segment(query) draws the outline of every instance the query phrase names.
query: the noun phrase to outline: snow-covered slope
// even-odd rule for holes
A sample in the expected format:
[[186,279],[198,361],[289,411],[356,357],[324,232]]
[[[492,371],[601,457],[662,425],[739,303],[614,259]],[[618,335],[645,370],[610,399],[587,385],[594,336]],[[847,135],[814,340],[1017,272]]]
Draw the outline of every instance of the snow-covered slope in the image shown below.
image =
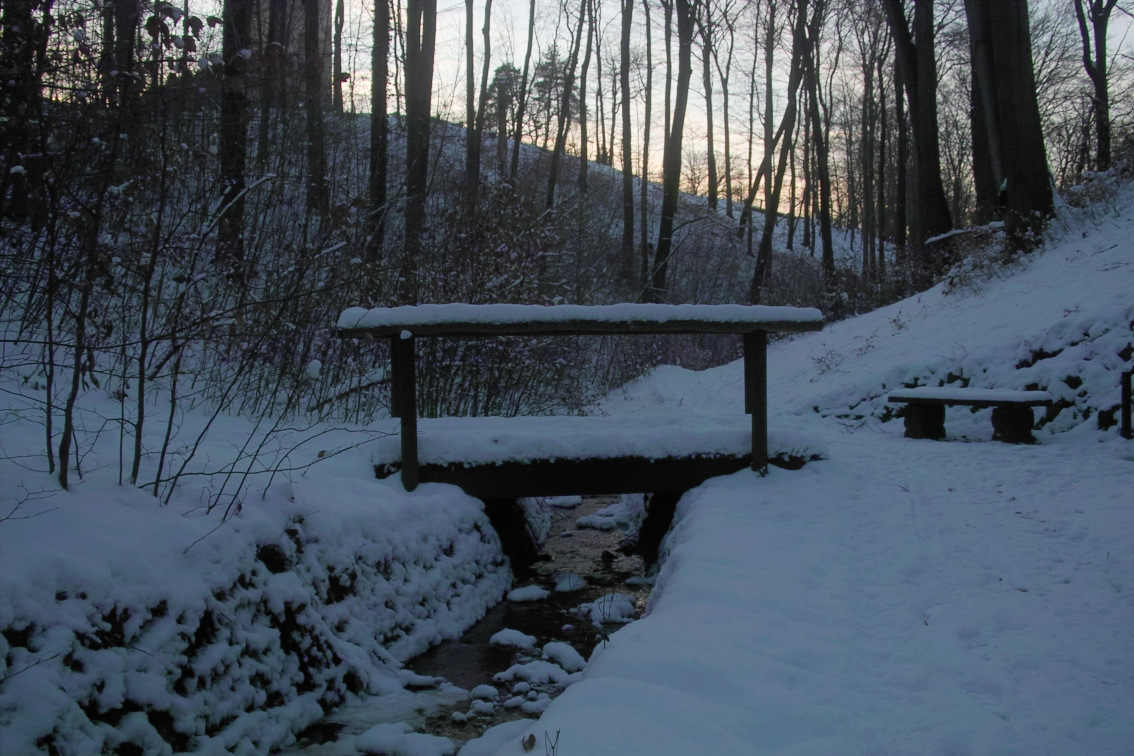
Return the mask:
[[[1134,196],[1128,188],[1108,210],[1088,218],[1066,209],[1048,248],[991,275],[968,275],[882,310],[776,345],[769,355],[772,423],[821,433],[829,443],[829,458],[792,473],[773,469],[766,479],[747,472],[710,481],[682,498],[648,616],[598,645],[582,678],[521,732],[498,753],[521,754],[520,737],[548,733],[562,753],[609,754],[1125,754],[1134,740],[1134,442],[1117,437],[1118,373],[1134,364]],[[948,410],[946,442],[907,440],[884,400],[890,388],[944,383],[993,388],[1043,388],[1057,396],[1059,412],[1044,422],[1035,447],[992,443],[988,411]],[[734,364],[699,373],[664,367],[608,399],[599,410],[609,414],[742,411],[742,366]]]
[[[988,267],[983,273],[958,272],[948,281],[909,299],[773,346],[768,357],[770,414],[838,416],[850,424],[865,417],[890,418],[885,400],[888,390],[904,386],[953,384],[985,388],[1041,388],[1054,394],[1060,410],[1053,420],[1039,419],[1047,434],[1079,428],[1086,432],[1103,428],[1105,438],[1116,434],[1120,371],[1134,358],[1134,192],[1128,187],[1105,213],[1065,210],[1047,248],[1002,268]],[[742,367],[736,363],[700,373],[665,366],[610,398],[600,409],[605,414],[638,414],[657,411],[717,412],[742,405]],[[986,409],[973,424],[964,422],[965,410],[949,414],[963,421],[948,428],[978,437],[991,437]]]

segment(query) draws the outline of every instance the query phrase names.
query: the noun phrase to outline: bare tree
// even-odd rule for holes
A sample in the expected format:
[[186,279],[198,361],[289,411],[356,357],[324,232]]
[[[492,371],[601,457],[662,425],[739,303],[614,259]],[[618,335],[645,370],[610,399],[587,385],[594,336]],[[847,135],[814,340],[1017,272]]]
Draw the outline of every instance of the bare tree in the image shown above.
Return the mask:
[[240,276],[244,258],[244,232],[245,178],[247,139],[246,131],[248,100],[246,95],[244,78],[246,59],[241,53],[250,35],[250,0],[226,0],[222,33],[222,55],[224,62],[219,135],[219,150],[221,181],[223,191],[219,212],[217,256],[222,265],[229,267],[234,275]]
[[307,212],[325,216],[329,213],[330,191],[327,176],[326,142],[323,103],[323,86],[320,43],[320,0],[304,0],[304,55],[305,115],[307,139],[307,183],[306,204]]
[[713,17],[715,9],[711,9],[706,2],[697,18],[701,46],[702,80],[706,108],[707,174],[707,202],[710,209],[716,209],[719,196],[719,179],[716,160],[715,148],[713,88],[713,75],[712,60],[715,54],[714,37],[715,26]]
[[349,78],[343,69],[342,51],[343,41],[343,28],[345,24],[345,5],[344,0],[336,0],[334,23],[333,52],[333,112],[341,116],[344,110],[343,99],[343,83]]
[[663,158],[663,197],[659,217],[659,231],[652,274],[650,284],[643,293],[645,301],[660,302],[666,288],[666,280],[669,258],[672,252],[672,237],[681,177],[682,138],[691,74],[691,50],[694,31],[693,9],[688,0],[675,0],[678,37],[677,83],[670,129],[666,137]]
[[1102,171],[1109,169],[1111,160],[1111,135],[1107,48],[1107,37],[1109,18],[1118,0],[1087,0],[1086,10],[1083,0],[1073,0],[1083,48],[1083,65],[1092,83],[1094,90],[1092,101],[1097,142],[1096,151],[1096,167]]
[[589,150],[587,96],[587,79],[597,31],[596,24],[596,0],[588,0],[587,7],[587,30],[586,45],[580,73],[578,102],[579,101],[580,145],[579,166],[577,184],[578,190],[584,194],[588,188]]
[[401,300],[415,304],[418,297],[417,269],[422,250],[425,227],[430,138],[430,115],[436,34],[437,0],[407,0],[405,78],[406,120],[407,125],[406,142],[405,254],[400,280]]
[[372,50],[371,131],[369,173],[369,209],[371,221],[369,233],[368,256],[372,265],[377,262],[383,246],[387,212],[388,125],[387,102],[390,29],[389,24],[389,0],[374,0],[374,21]]
[[547,192],[545,198],[545,207],[550,210],[554,205],[554,201],[559,169],[566,147],[567,136],[570,125],[571,107],[574,91],[574,80],[585,23],[585,19],[588,0],[581,0],[577,24],[571,35],[571,48],[564,73],[557,119],[556,137],[548,174]]
[[646,287],[649,274],[649,257],[650,249],[647,224],[648,222],[649,156],[651,121],[653,100],[652,95],[653,78],[652,73],[652,37],[649,0],[642,0],[646,40],[646,67],[644,93],[645,101],[644,105],[641,164],[640,199],[639,205],[641,277],[641,289]]
[[622,0],[622,25],[619,75],[622,98],[622,203],[623,227],[620,260],[622,277],[628,281],[632,275],[634,259],[634,213],[633,174],[630,80],[632,14],[635,0]]
[[479,106],[474,106],[476,99],[476,91],[474,75],[473,12],[473,0],[466,0],[466,112],[467,116],[466,133],[466,159],[465,163],[466,201],[470,208],[475,208],[479,192],[481,153],[491,54],[490,41],[491,0],[486,0],[482,31],[484,50],[481,74]]
[[519,161],[519,152],[522,135],[523,122],[528,96],[528,87],[531,57],[534,41],[534,32],[536,13],[536,0],[531,0],[529,12],[528,32],[524,64],[519,90],[516,94],[517,102],[513,133],[513,142],[511,164],[509,173],[510,181],[514,182],[517,176]]

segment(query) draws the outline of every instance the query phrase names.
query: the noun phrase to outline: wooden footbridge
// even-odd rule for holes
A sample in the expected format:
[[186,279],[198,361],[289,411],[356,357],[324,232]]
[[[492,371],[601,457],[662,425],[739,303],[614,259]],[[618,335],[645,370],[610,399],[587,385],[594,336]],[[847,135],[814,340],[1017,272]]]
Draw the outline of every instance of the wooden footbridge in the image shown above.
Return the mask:
[[[816,309],[765,306],[620,304],[605,306],[559,306],[446,304],[346,310],[338,321],[340,337],[390,340],[392,415],[400,420],[400,445],[376,456],[376,472],[383,477],[400,469],[404,489],[412,492],[420,482],[448,482],[485,501],[532,496],[606,494],[638,492],[679,494],[712,477],[748,468],[765,473],[769,460],[767,417],[767,334],[821,330],[822,314]],[[634,418],[520,418],[508,419],[456,418],[418,420],[415,339],[430,337],[567,336],[623,334],[735,334],[743,339],[745,412],[749,422],[701,420],[680,429]]]

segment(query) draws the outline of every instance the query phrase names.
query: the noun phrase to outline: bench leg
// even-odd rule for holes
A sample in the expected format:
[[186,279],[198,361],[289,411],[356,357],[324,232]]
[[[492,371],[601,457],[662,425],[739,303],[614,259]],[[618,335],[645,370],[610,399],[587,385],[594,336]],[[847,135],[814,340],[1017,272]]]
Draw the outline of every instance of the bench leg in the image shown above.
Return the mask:
[[907,404],[904,411],[904,418],[905,438],[941,440],[945,438],[945,409],[943,405]]
[[993,408],[992,416],[993,432],[993,440],[1002,441],[1008,443],[1037,443],[1032,433],[1034,422],[1033,410],[1027,406],[998,406]]

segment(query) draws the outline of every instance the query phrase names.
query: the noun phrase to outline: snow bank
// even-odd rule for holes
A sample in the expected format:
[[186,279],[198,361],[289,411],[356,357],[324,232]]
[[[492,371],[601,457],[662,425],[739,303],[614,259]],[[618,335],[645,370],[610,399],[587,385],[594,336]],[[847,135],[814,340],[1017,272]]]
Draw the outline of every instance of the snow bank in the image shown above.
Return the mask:
[[244,501],[241,514],[225,522],[187,507],[162,507],[138,489],[113,485],[92,474],[71,493],[24,505],[19,514],[34,516],[0,522],[0,753],[20,754],[49,750],[71,754],[97,754],[135,745],[147,752],[261,753],[293,739],[293,734],[354,693],[379,693],[401,688],[401,662],[445,638],[455,638],[503,595],[511,576],[481,504],[452,487],[426,486],[412,496],[370,477],[364,453],[356,452],[309,471],[306,477]]

